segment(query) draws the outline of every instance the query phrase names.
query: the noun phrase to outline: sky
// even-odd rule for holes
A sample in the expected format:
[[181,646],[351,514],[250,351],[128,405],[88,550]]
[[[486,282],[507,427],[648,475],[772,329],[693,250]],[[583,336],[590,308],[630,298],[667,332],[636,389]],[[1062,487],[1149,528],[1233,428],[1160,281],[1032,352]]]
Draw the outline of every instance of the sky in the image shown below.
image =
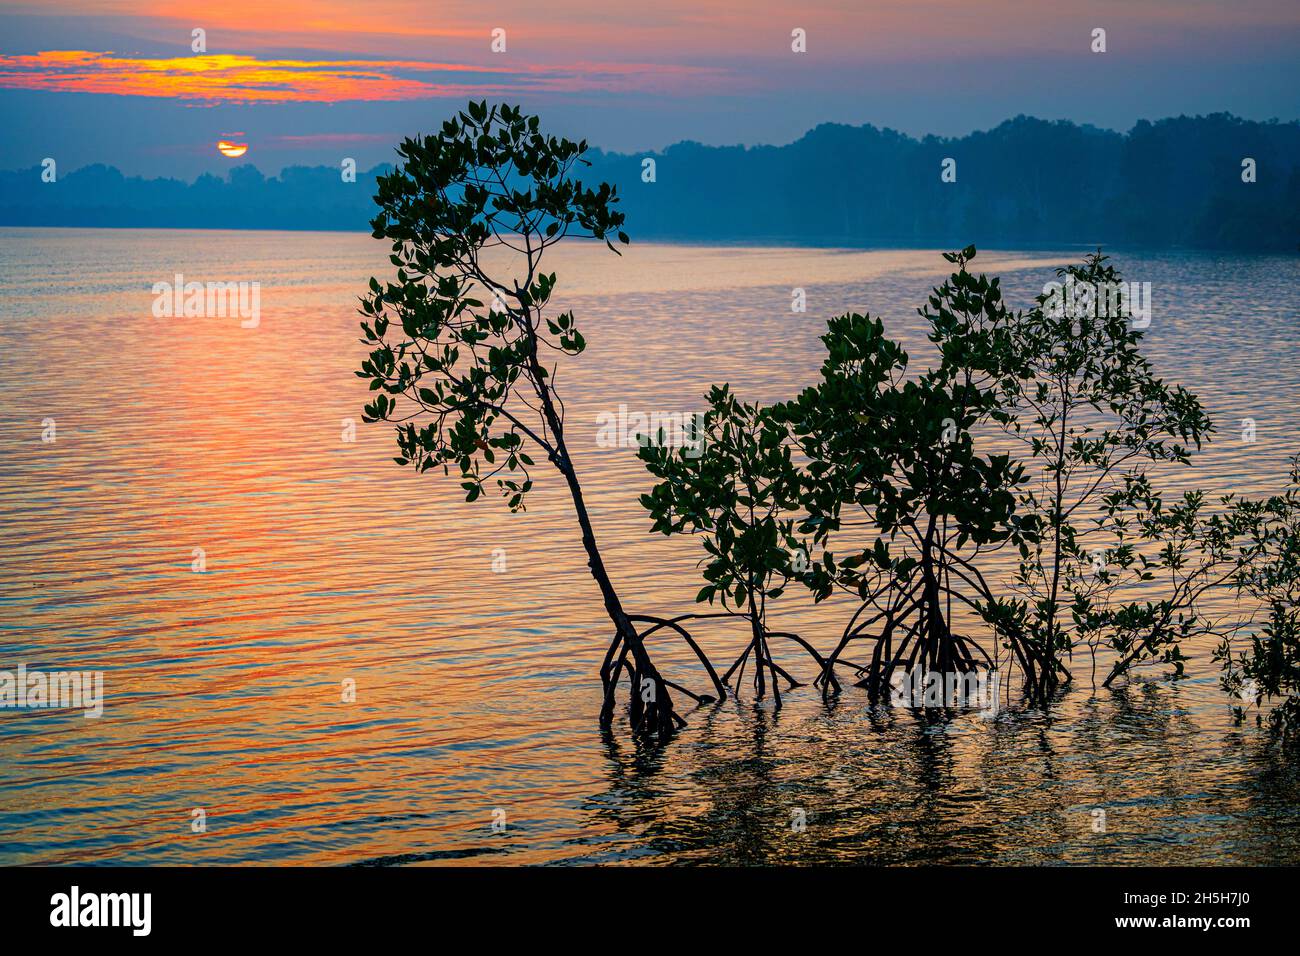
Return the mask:
[[[1300,4],[1293,0],[1096,0],[1066,4],[1039,0],[655,0],[599,4],[588,0],[270,0],[172,1],[0,2],[0,169],[29,168],[52,156],[66,172],[94,162],[114,165],[129,174],[187,178],[250,161],[269,174],[287,165],[334,165],[351,156],[362,169],[390,159],[400,138],[433,128],[468,99],[506,100],[541,115],[551,130],[619,153],[656,150],[683,139],[718,145],[785,144],[822,122],[869,123],[918,135],[964,135],[1022,113],[1127,131],[1137,119],[1227,111],[1252,119],[1300,119]],[[223,156],[215,146],[222,139],[249,147],[240,159]],[[1105,53],[1093,52],[1095,29],[1105,29]],[[804,31],[806,52],[792,50],[794,30]],[[203,30],[203,52],[195,52],[194,30]]]

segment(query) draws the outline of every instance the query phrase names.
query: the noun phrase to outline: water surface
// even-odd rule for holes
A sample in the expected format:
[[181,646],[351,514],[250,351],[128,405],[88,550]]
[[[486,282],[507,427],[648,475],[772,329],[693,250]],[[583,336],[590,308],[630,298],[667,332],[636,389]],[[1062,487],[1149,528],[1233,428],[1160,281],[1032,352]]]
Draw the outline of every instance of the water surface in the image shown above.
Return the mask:
[[[0,668],[103,670],[108,702],[99,721],[64,711],[0,711],[0,863],[436,863],[441,862],[1300,863],[1296,769],[1253,724],[1233,722],[1206,645],[1189,647],[1188,678],[1172,682],[1156,667],[1116,690],[1093,690],[1084,664],[1076,684],[1053,709],[923,723],[906,711],[872,710],[853,688],[828,710],[812,687],[791,692],[779,714],[746,698],[688,714],[690,728],[664,749],[599,735],[597,668],[609,634],[559,482],[543,476],[529,513],[512,516],[492,498],[466,506],[455,482],[396,468],[388,428],[360,425],[356,296],[387,264],[384,248],[364,235],[0,229]],[[877,312],[920,362],[927,351],[916,306],[946,266],[935,251],[857,252],[635,245],[622,260],[590,245],[557,255],[558,303],[575,309],[590,350],[559,371],[573,447],[612,574],[631,610],[687,612],[699,586],[696,543],[653,536],[636,499],[649,483],[630,449],[598,448],[596,416],[604,410],[695,411],[710,383],[728,381],[746,400],[779,400],[814,378],[825,317],[851,309]],[[1221,492],[1275,492],[1300,437],[1300,349],[1295,340],[1300,269],[1293,259],[1119,253],[1127,278],[1152,281],[1155,312],[1148,343],[1161,373],[1200,392],[1223,432],[1187,479]],[[236,319],[153,319],[151,285],[181,272],[187,279],[261,282],[261,325],[243,330]],[[980,255],[1022,305],[1075,252]],[[773,620],[828,647],[852,607],[783,600]],[[744,629],[727,625],[698,631],[717,661],[744,647]],[[808,313],[790,313],[792,288],[806,289]],[[1257,422],[1257,442],[1240,441],[1240,419]],[[205,809],[207,832],[191,832],[193,809]],[[356,681],[357,702],[340,701],[343,680]],[[56,441],[40,441],[44,419],[56,420]],[[664,660],[686,666],[679,648],[663,645]],[[809,678],[807,663],[790,654],[781,661]],[[1106,833],[1092,830],[1097,808],[1106,810]],[[192,571],[196,547],[205,553],[206,572]]]

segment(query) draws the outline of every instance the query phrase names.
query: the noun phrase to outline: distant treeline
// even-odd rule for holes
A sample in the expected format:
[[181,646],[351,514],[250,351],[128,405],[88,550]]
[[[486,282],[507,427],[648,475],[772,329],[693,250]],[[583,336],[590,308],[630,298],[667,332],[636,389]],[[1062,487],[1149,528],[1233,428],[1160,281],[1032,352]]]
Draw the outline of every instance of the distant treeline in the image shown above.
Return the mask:
[[[961,138],[913,137],[871,126],[820,125],[789,146],[713,147],[685,141],[658,153],[624,155],[592,151],[583,179],[617,184],[633,240],[742,241],[837,245],[1012,245],[1085,244],[1295,251],[1300,247],[1300,122],[1257,122],[1218,114],[1139,122],[1128,134],[1022,116]],[[123,176],[116,168],[97,165],[59,175],[56,183],[42,183],[40,167],[0,174],[0,225],[363,230],[374,211],[375,180],[389,165],[356,172],[356,182],[345,182],[336,167],[290,167],[270,179],[249,164],[232,169],[227,179],[205,174],[193,182]],[[956,181],[944,182],[941,173],[948,158]],[[647,157],[654,160],[654,182],[645,182]],[[1253,182],[1243,181],[1246,159],[1253,160]]]

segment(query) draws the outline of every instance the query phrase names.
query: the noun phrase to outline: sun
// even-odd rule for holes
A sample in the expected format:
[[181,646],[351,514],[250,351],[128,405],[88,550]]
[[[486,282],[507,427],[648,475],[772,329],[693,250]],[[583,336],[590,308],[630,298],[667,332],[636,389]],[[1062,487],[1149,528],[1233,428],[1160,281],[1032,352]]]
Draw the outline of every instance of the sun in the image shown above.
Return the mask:
[[227,157],[236,158],[242,156],[248,151],[248,143],[235,142],[224,138],[217,143],[217,147],[220,153]]

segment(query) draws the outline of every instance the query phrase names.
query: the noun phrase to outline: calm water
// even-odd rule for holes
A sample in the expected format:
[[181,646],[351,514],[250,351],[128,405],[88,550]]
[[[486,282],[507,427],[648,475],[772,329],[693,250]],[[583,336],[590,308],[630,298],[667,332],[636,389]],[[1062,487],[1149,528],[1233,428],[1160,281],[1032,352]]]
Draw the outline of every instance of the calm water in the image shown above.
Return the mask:
[[[1259,729],[1233,723],[1206,646],[1192,647],[1188,679],[1172,683],[1152,668],[1122,689],[1092,691],[1086,674],[1051,712],[1011,710],[992,722],[974,715],[927,727],[905,712],[874,711],[853,688],[829,711],[811,687],[790,693],[780,714],[746,699],[689,714],[690,728],[664,749],[599,735],[597,669],[609,632],[558,483],[545,476],[529,514],[512,516],[493,499],[466,506],[454,483],[396,468],[386,427],[361,425],[355,295],[387,265],[383,248],[364,236],[260,233],[0,230],[0,668],[103,670],[107,700],[101,720],[66,711],[0,710],[0,863],[250,863],[919,862],[1300,863],[1300,775]],[[613,409],[694,411],[710,382],[728,381],[747,399],[777,400],[812,379],[824,317],[850,308],[878,312],[920,361],[927,354],[915,308],[944,265],[935,252],[872,253],[636,246],[624,260],[586,248],[556,256],[560,303],[577,311],[590,351],[560,371],[573,444],[612,572],[630,610],[686,612],[698,587],[695,543],[650,536],[636,498],[648,485],[632,450],[596,447],[596,414]],[[1199,391],[1224,430],[1190,479],[1221,491],[1275,491],[1300,435],[1300,269],[1294,259],[1119,254],[1126,277],[1154,283],[1150,349],[1163,374]],[[187,279],[261,282],[261,325],[243,330],[236,319],[153,319],[151,285],[180,271]],[[1068,253],[980,256],[1024,303]],[[853,608],[783,601],[773,619],[827,647]],[[698,631],[717,661],[740,652],[744,629],[718,625]],[[793,286],[807,289],[808,314],[790,314]],[[1257,420],[1258,442],[1239,441],[1240,418]],[[341,681],[356,681],[357,702],[340,701]],[[193,809],[205,809],[207,832],[191,832]],[[1091,831],[1094,808],[1106,809],[1106,833]],[[56,441],[41,442],[42,420],[55,419]],[[789,826],[795,807],[808,817],[803,834]],[[358,419],[356,441],[343,440],[346,418]],[[206,572],[191,570],[196,547],[205,552]],[[491,830],[495,809],[505,811],[505,832]],[[793,654],[783,663],[812,677]]]

